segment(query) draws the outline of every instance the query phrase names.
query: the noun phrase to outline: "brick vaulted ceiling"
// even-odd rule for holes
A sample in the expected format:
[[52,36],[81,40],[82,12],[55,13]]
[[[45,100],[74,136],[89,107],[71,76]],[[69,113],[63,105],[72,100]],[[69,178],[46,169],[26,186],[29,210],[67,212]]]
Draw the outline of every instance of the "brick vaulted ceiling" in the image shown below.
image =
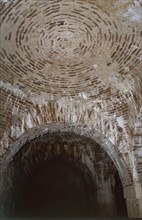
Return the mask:
[[142,37],[141,14],[141,9],[142,1],[125,0],[0,0],[1,16],[1,59],[0,86],[1,90],[0,123],[1,141],[2,145],[1,150],[2,155],[8,147],[9,143],[13,143],[19,136],[30,128],[40,124],[46,124],[49,122],[64,122],[83,123],[98,130],[106,136],[115,145],[123,149],[129,147],[134,131],[142,103],[142,75],[141,71],[142,49],[141,41]]

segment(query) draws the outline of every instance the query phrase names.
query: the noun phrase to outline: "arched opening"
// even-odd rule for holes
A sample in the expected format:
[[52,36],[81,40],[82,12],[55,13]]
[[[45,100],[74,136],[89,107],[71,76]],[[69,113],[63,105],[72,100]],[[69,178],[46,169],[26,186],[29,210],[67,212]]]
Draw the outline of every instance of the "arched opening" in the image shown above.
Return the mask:
[[[123,197],[123,190],[119,175],[115,176],[117,171],[111,159],[98,143],[84,135],[77,134],[70,131],[71,132],[57,132],[51,133],[49,132],[36,138],[25,144],[17,152],[10,163],[7,172],[6,181],[11,180],[11,185],[8,191],[4,193],[4,206],[7,213],[12,216],[25,217],[62,217],[119,217],[123,215],[117,204],[118,200],[117,193],[117,188]],[[125,202],[124,198],[120,198],[119,202]]]

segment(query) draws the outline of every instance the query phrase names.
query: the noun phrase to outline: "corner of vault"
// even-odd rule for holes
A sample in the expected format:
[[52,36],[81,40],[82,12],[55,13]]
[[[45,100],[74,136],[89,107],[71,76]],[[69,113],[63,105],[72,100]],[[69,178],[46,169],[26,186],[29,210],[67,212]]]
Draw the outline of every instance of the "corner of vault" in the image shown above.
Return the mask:
[[111,143],[119,148],[120,147],[123,151],[123,147],[127,148],[128,142],[127,144],[128,137],[124,123],[123,118],[110,115],[106,108],[106,112],[102,112],[98,105],[90,101],[78,100],[73,99],[69,98],[62,98],[55,101],[49,101],[43,104],[32,105],[30,109],[21,109],[12,114],[11,120],[8,128],[5,128],[4,134],[2,138],[2,145],[6,146],[3,148],[8,148],[8,146],[14,142],[23,134],[30,131],[30,130],[39,126],[44,126],[50,123],[54,123],[73,124],[76,126],[87,126],[90,130],[94,129],[104,135],[108,139],[109,139]]

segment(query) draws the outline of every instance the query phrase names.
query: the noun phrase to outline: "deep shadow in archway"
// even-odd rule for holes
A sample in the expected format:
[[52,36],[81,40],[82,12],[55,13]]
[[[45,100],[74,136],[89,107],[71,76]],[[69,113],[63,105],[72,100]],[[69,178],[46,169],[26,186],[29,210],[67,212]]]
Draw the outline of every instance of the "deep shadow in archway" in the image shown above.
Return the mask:
[[80,163],[76,161],[69,162],[67,159],[61,157],[53,158],[45,163],[41,164],[33,171],[27,179],[24,185],[24,187],[17,202],[14,216],[19,217],[49,218],[72,218],[77,217],[82,218],[87,217],[91,217],[95,216],[95,206],[93,200],[96,201],[95,188],[94,189],[95,184],[93,180],[86,167],[80,167]]
[[22,218],[20,217],[40,218],[44,217],[48,218],[62,218],[79,217],[87,218],[91,217],[104,218],[125,217],[123,207],[119,207],[124,204],[123,191],[121,182],[118,173],[114,176],[116,169],[111,159],[99,144],[95,143],[95,141],[82,135],[75,134],[72,132],[59,132],[51,133],[49,132],[23,145],[14,157],[7,167],[7,176],[5,172],[6,181],[4,195],[4,207],[7,213],[12,213],[12,216]]
[[116,170],[114,177],[115,179],[115,192],[116,204],[118,216],[120,218],[128,218],[126,203],[126,201],[124,197],[122,184],[118,173]]

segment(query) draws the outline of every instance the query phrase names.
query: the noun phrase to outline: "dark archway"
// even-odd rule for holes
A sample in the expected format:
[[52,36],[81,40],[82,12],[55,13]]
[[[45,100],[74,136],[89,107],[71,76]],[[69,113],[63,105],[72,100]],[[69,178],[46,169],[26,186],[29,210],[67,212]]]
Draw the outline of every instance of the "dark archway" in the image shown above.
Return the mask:
[[118,172],[116,171],[114,175],[115,181],[115,191],[116,205],[117,209],[118,217],[125,218],[129,217],[128,216],[127,212],[126,201],[123,194],[123,189],[122,185]]
[[[105,151],[93,140],[87,137],[71,132],[56,132],[52,133],[48,132],[48,133],[34,139],[27,143],[19,149],[8,166],[6,180],[8,186],[9,182],[11,185],[8,190],[6,189],[4,193],[5,206],[8,214],[11,213],[11,216],[29,216],[34,217],[34,215],[41,217],[40,215],[51,217],[71,217],[118,217],[119,210],[117,210],[116,203],[115,185],[117,182],[114,175],[116,171],[116,169],[112,161]],[[74,193],[78,191],[78,196]]]
[[95,187],[92,176],[91,175],[87,168],[75,160],[70,162],[67,158],[59,157],[55,157],[41,164],[32,171],[24,183],[24,187],[17,201],[16,207],[14,215],[25,217],[53,217],[57,218],[68,217],[90,217],[95,215],[95,206],[93,202],[96,200]]

